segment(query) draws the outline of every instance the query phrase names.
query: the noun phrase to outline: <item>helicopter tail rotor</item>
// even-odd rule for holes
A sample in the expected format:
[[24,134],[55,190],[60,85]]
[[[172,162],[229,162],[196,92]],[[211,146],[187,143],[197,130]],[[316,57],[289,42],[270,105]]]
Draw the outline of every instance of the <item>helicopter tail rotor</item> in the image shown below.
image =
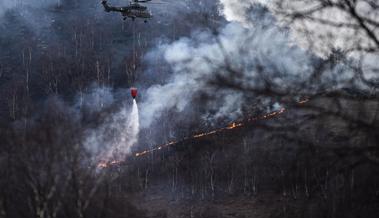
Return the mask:
[[104,0],[100,3],[103,5],[104,9],[106,12],[110,12],[111,10],[111,8],[108,4],[106,0]]

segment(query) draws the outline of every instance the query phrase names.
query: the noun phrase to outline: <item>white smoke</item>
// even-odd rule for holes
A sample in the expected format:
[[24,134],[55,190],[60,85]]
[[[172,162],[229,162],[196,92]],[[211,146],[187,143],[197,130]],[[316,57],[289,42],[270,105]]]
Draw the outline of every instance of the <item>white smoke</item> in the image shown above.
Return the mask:
[[142,126],[147,127],[166,110],[173,109],[179,112],[190,106],[191,100],[198,93],[207,93],[211,98],[207,104],[208,110],[214,111],[213,116],[205,115],[209,120],[223,118],[232,120],[241,115],[241,107],[244,101],[243,93],[229,89],[215,89],[209,84],[218,76],[225,76],[230,73],[226,68],[231,68],[242,75],[233,76],[241,86],[252,88],[260,88],[268,77],[278,89],[284,89],[305,81],[313,70],[312,55],[308,53],[299,47],[293,45],[288,32],[275,25],[275,20],[263,7],[255,7],[251,9],[252,15],[249,19],[255,22],[254,29],[238,22],[233,22],[220,29],[217,38],[210,32],[194,32],[191,38],[183,38],[170,44],[162,45],[147,56],[152,57],[164,56],[165,61],[172,67],[173,75],[167,84],[154,86],[148,89],[142,107]]
[[3,16],[6,11],[9,10],[15,9],[24,11],[24,9],[29,8],[44,8],[48,7],[52,5],[60,5],[62,0],[1,0],[0,3],[0,17]]
[[3,16],[4,13],[8,10],[14,8],[18,6],[20,7],[23,3],[22,1],[20,2],[21,1],[9,0],[4,0],[0,1],[0,17]]
[[[348,52],[348,57],[352,58],[354,61],[362,63],[362,70],[366,78],[375,79],[379,79],[377,72],[379,68],[376,60],[379,58],[379,52],[366,52],[364,48],[378,48],[373,40],[368,37],[366,30],[360,27],[359,22],[344,9],[337,6],[324,8],[307,14],[308,19],[302,19],[292,20],[291,17],[286,16],[287,13],[302,13],[322,7],[323,1],[317,1],[301,0],[297,1],[289,0],[242,0],[238,1],[230,0],[220,0],[222,7],[222,13],[228,21],[234,21],[239,22],[246,26],[250,26],[254,24],[250,18],[251,14],[251,8],[258,4],[263,5],[269,9],[281,25],[288,26],[291,31],[291,37],[295,40],[297,45],[310,50],[321,57],[325,57],[335,50],[339,50]],[[379,19],[379,10],[371,6],[369,1],[362,0],[358,0],[354,9],[357,14],[364,20],[377,22]],[[366,26],[379,38],[379,29],[376,25],[369,22],[365,22]],[[333,3],[338,3],[338,1],[330,1]]]
[[[288,0],[242,0],[238,1],[230,0],[220,0],[223,15],[229,21],[234,21],[242,23],[245,25],[251,25],[253,20],[250,19],[251,13],[251,9],[258,4],[262,5],[268,8],[276,18],[280,24],[287,25],[291,28],[292,33],[298,44],[306,48],[310,48],[316,53],[322,56],[329,54],[332,49],[338,48],[343,50],[347,50],[358,45],[363,48],[372,45],[372,44],[364,31],[356,31],[350,27],[356,25],[356,21],[343,10],[337,7],[327,7],[321,10],[317,10],[313,13],[309,14],[314,19],[303,19],[293,20],[285,14],[289,12],[302,12],[309,11],[322,6],[322,1],[314,1],[302,0],[298,1]],[[379,15],[378,11],[371,8],[367,1],[361,0],[357,1],[356,11],[359,15],[372,20],[379,20]],[[372,28],[375,33],[379,36],[379,30],[376,28]],[[343,25],[328,25],[334,23]]]
[[88,91],[79,93],[76,97],[75,102],[76,102],[75,107],[82,110],[85,110],[92,113],[95,112],[99,112],[103,110],[105,108],[113,104],[115,100],[113,90],[109,87],[99,87],[96,85],[91,85],[93,86],[88,89]]
[[250,15],[251,17],[251,10],[255,4],[264,4],[264,5],[268,4],[273,0],[242,0],[238,1],[234,0],[219,0],[221,5],[221,11],[224,16],[226,20],[239,22],[244,25],[249,25],[251,22]]
[[118,112],[113,114],[106,119],[99,127],[93,130],[88,130],[86,138],[84,144],[88,151],[90,151],[92,155],[96,156],[96,161],[121,161],[125,159],[126,155],[130,153],[132,146],[138,142],[139,126],[139,113],[137,103],[134,99],[133,101],[133,105],[130,112],[124,107]]
[[[273,1],[241,0],[243,1],[220,0],[223,12],[227,20],[232,21],[218,31],[217,36],[207,31],[195,31],[191,37],[183,38],[171,43],[161,45],[146,57],[162,57],[171,67],[173,75],[166,84],[150,87],[147,91],[145,100],[142,104],[142,126],[147,127],[166,111],[173,109],[180,112],[191,106],[192,99],[199,93],[204,93],[212,97],[204,104],[212,113],[203,115],[203,119],[211,120],[223,118],[227,120],[232,120],[242,114],[241,107],[246,103],[245,92],[239,92],[234,89],[213,88],[211,84],[219,77],[225,77],[226,82],[234,82],[247,90],[260,90],[268,81],[274,91],[285,92],[290,90],[299,95],[304,94],[310,94],[321,91],[329,91],[346,87],[359,86],[363,89],[367,88],[354,79],[354,71],[347,65],[343,63],[329,65],[317,73],[320,77],[317,83],[309,82],[323,59],[318,56],[311,50],[306,50],[299,41],[294,39],[292,31],[285,27],[281,26],[277,16],[259,3],[272,7]],[[264,107],[277,107],[277,105],[265,105]]]
[[[211,88],[210,84],[215,78],[225,76],[227,80],[233,80],[242,87],[253,90],[261,88],[268,81],[276,91],[284,91],[291,90],[299,94],[310,94],[321,91],[329,91],[349,87],[364,89],[368,88],[357,80],[353,69],[344,63],[329,65],[317,72],[320,77],[317,84],[310,81],[312,75],[323,60],[323,55],[319,55],[324,46],[330,46],[327,48],[343,48],[343,42],[350,42],[344,37],[353,38],[350,34],[339,37],[338,34],[346,34],[342,31],[336,31],[334,45],[321,45],[324,41],[314,41],[317,48],[309,50],[295,30],[284,26],[282,17],[275,13],[274,8],[279,0],[243,0],[239,1],[229,0],[219,0],[221,5],[221,11],[229,23],[218,31],[217,39],[212,32],[204,31],[195,31],[191,37],[183,38],[172,43],[162,44],[147,57],[163,57],[173,70],[173,75],[166,84],[154,86],[148,89],[145,100],[142,105],[143,127],[147,127],[165,111],[172,109],[180,112],[191,106],[191,100],[196,94],[205,92],[211,97],[205,105],[210,110],[215,112],[202,116],[208,120],[223,118],[231,120],[241,115],[241,108],[245,101],[244,94],[231,89],[217,90]],[[373,55],[367,55],[363,66],[378,66]],[[315,26],[315,32],[329,31],[323,27]],[[340,21],[347,18],[341,14],[337,14]],[[354,65],[357,60],[349,59],[349,64]],[[365,73],[366,78],[373,78],[372,74]],[[277,107],[277,105],[266,105],[270,107]],[[328,14],[324,16],[334,17]]]

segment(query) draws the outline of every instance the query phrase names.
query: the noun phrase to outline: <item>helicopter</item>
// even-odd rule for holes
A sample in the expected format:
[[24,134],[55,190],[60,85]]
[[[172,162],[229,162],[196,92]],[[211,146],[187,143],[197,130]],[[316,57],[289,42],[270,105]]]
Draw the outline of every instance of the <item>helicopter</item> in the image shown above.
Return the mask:
[[105,0],[101,2],[106,12],[119,12],[123,15],[123,20],[126,20],[129,16],[133,21],[137,18],[141,18],[146,20],[144,20],[145,24],[147,21],[147,19],[151,19],[153,16],[151,12],[149,11],[147,7],[140,4],[138,3],[146,3],[152,1],[150,0],[134,0],[130,2],[128,6],[119,7],[115,7],[108,4],[109,3]]

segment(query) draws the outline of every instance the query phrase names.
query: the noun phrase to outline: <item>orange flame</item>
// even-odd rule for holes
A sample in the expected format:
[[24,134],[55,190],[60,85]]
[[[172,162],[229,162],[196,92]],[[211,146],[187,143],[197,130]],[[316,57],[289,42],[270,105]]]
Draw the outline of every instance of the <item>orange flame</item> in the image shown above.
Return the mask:
[[[195,139],[197,138],[201,138],[206,136],[213,135],[222,131],[235,129],[239,127],[243,127],[245,123],[241,122],[233,122],[226,127],[210,131],[211,132],[199,133],[190,137],[184,138],[181,140],[177,141],[173,141],[160,146],[159,147],[143,151],[135,154],[136,157],[140,157],[158,150],[161,150],[162,148],[171,146],[183,141],[187,140],[191,138]],[[272,118],[281,114],[285,112],[286,110],[285,108],[281,108],[280,110],[269,113],[259,117],[254,117],[247,120],[247,122],[250,122]]]
[[102,168],[100,169],[111,167],[109,166],[117,165],[121,163],[122,163],[122,161],[118,161],[114,160],[112,161],[101,161],[97,166],[97,168]]
[[[178,141],[172,141],[162,145],[157,146],[157,147],[139,152],[134,154],[135,157],[140,157],[162,149],[174,145],[192,138],[193,139],[201,138],[206,136],[213,135],[222,131],[235,129],[240,127],[244,127],[245,123],[268,119],[275,117],[282,114],[286,112],[286,108],[282,108],[278,110],[270,113],[255,117],[252,117],[248,119],[244,122],[234,122],[223,128],[213,130],[209,132],[200,133],[193,135],[194,136],[184,138]],[[102,162],[98,164],[99,169],[100,168],[106,168],[112,165],[115,165],[121,163],[121,161],[113,161],[111,162]],[[304,104],[308,102],[309,100],[307,97],[306,99],[299,101],[298,104]]]

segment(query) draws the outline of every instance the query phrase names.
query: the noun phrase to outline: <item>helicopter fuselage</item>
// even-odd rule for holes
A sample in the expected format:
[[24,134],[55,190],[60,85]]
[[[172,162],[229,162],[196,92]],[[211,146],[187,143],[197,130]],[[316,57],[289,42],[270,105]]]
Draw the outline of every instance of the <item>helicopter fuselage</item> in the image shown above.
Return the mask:
[[131,17],[134,21],[135,18],[142,18],[146,20],[147,19],[149,19],[153,17],[151,12],[144,6],[137,3],[130,3],[130,6],[118,7],[111,6],[107,4],[107,1],[102,1],[102,3],[106,12],[110,12],[112,11],[116,12],[120,12],[124,18],[124,20],[129,17],[130,19]]
[[148,19],[152,18],[152,14],[147,10],[132,9],[128,9],[126,10],[121,12],[121,13],[124,17],[137,18],[141,18]]

